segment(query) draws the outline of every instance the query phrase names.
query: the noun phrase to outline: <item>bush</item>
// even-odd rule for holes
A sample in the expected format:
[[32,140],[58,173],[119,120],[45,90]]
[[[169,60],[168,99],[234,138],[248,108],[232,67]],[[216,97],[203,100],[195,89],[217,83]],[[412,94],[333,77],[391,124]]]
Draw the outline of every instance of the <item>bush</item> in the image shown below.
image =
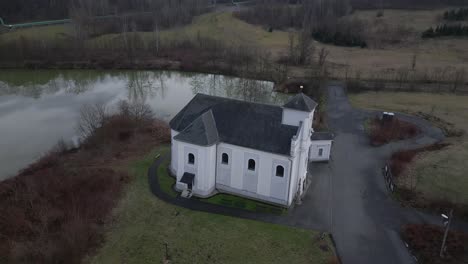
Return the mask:
[[431,151],[436,151],[444,148],[450,145],[449,144],[443,143],[438,143],[432,145],[420,148],[409,150],[403,150],[396,152],[391,156],[390,165],[392,172],[393,176],[397,177],[402,174],[402,173],[406,168],[410,162],[412,162],[415,157],[420,153]]
[[422,38],[432,38],[448,36],[468,36],[468,27],[467,25],[457,24],[444,24],[438,26],[434,29],[432,27],[422,33]]
[[[123,185],[129,181],[128,175],[115,167],[116,158],[129,159],[128,155],[121,155],[133,151],[146,153],[149,149],[161,143],[170,141],[170,131],[166,124],[152,118],[147,106],[130,104],[121,102],[118,113],[111,115],[101,111],[102,107],[97,107],[93,110],[105,116],[84,140],[82,147],[71,149],[62,142],[46,155],[22,171],[15,177],[0,182],[0,235],[0,263],[81,263],[83,256],[101,243],[105,224],[122,191]],[[86,111],[85,117],[96,117],[95,113]]]
[[[0,206],[2,210],[2,217],[0,217],[0,232],[9,239],[2,239],[0,248],[4,250],[0,255],[6,256],[8,262],[61,263],[80,263],[82,255],[86,254],[87,250],[98,245],[102,231],[100,227],[105,221],[115,203],[127,176],[108,169],[70,169],[57,164],[53,166],[40,169],[28,174],[23,174],[0,183]],[[48,159],[57,159],[56,154],[49,154]]]
[[400,120],[395,117],[390,121],[383,122],[382,120],[377,117],[370,121],[370,132],[370,141],[373,146],[379,146],[390,142],[396,140],[402,140],[411,138],[416,136],[421,132],[419,128],[415,125],[411,123],[404,121]]
[[447,11],[444,12],[443,17],[446,20],[459,21],[468,19],[468,8],[460,8],[458,9],[454,9]]
[[462,263],[466,258],[465,254],[468,250],[468,235],[460,232],[452,231],[449,232],[446,243],[447,249],[446,254],[444,259],[441,259],[439,255],[441,245],[444,233],[444,229],[442,227],[425,224],[410,224],[402,227],[402,235],[404,239],[407,242],[418,258],[418,261],[422,263]]
[[317,25],[312,32],[312,37],[318,41],[322,42],[336,45],[341,46],[357,47],[366,48],[367,44],[364,37],[364,24],[361,20],[357,19],[341,18],[343,19],[331,20],[325,20]]

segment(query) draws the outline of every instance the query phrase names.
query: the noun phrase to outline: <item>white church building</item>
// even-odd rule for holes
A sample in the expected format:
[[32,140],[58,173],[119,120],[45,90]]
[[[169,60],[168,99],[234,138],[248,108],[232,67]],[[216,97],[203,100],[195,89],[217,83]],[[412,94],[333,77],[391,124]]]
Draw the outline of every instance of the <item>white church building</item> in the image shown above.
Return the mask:
[[177,180],[175,188],[187,196],[208,197],[220,192],[233,194],[287,207],[306,190],[307,178],[313,176],[308,174],[308,164],[312,161],[329,161],[333,136],[329,133],[315,133],[312,126],[317,103],[301,92],[282,106],[262,104],[200,94],[196,95],[170,122],[171,132],[171,158],[170,171]]

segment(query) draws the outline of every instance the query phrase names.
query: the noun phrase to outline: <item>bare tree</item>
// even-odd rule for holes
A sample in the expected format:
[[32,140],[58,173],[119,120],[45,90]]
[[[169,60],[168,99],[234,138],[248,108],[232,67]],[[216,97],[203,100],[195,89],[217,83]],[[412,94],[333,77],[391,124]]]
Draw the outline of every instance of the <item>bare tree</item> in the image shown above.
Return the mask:
[[402,67],[398,69],[396,73],[397,74],[396,78],[398,83],[399,83],[399,89],[402,89],[404,82],[405,84],[408,80],[409,75],[409,71],[406,67]]
[[293,64],[296,64],[296,56],[295,39],[295,33],[292,31],[290,31],[288,37],[289,37],[288,41],[289,47],[289,62]]
[[305,65],[310,63],[310,60],[312,56],[313,50],[313,48],[311,44],[312,40],[312,39],[310,35],[310,31],[307,29],[303,28],[300,33],[299,36],[297,48],[299,52],[297,63],[301,65]]
[[322,67],[325,65],[327,57],[328,57],[329,53],[329,52],[326,48],[322,47],[319,53],[318,60],[318,64],[321,68]]
[[157,21],[155,21],[153,27],[153,36],[154,40],[153,46],[154,44],[155,53],[158,54],[160,49],[160,34],[159,27]]
[[454,73],[453,87],[451,91],[455,93],[457,90],[459,86],[463,86],[465,83],[465,70],[466,69],[462,68],[458,70]]
[[83,139],[89,136],[97,129],[101,127],[104,123],[107,117],[106,104],[102,103],[96,103],[94,104],[85,104],[81,107],[79,119],[78,124],[78,131]]
[[412,57],[411,66],[413,71],[414,69],[415,71],[417,60],[417,53],[414,53]]

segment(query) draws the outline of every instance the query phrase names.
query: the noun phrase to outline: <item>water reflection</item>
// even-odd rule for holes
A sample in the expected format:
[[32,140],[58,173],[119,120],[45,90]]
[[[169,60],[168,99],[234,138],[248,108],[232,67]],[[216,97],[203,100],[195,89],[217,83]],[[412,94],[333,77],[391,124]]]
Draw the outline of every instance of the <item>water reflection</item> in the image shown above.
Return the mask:
[[128,88],[128,100],[132,102],[146,102],[149,97],[159,97],[163,99],[166,97],[166,81],[166,72],[161,72],[133,71],[128,73],[124,77],[128,78],[127,90]]
[[233,78],[217,75],[209,75],[208,77],[204,76],[193,76],[190,83],[194,94],[201,93],[212,95],[239,99],[245,101],[266,103],[281,104],[284,100],[285,96],[284,95],[273,92],[271,83],[270,82],[247,79]]
[[70,139],[76,135],[76,124],[80,107],[84,104],[89,103],[103,102],[109,105],[113,105],[121,100],[126,100],[148,103],[158,117],[168,121],[198,93],[202,93],[257,102],[282,104],[286,96],[272,92],[272,83],[217,75],[156,71],[54,71],[1,70],[0,75],[0,179],[13,174],[48,150],[61,138]]

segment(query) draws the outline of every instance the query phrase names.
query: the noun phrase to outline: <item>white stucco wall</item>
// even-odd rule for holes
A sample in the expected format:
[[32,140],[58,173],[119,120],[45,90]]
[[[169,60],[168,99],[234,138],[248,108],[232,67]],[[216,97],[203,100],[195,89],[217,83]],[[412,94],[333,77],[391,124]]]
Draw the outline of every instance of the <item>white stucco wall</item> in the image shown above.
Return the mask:
[[[328,161],[330,158],[331,151],[332,145],[332,140],[321,140],[319,141],[312,141],[312,142],[309,153],[309,160],[312,161]],[[322,156],[319,156],[319,149],[323,150]]]
[[305,184],[305,180],[307,176],[308,170],[309,154],[311,143],[310,137],[313,130],[312,127],[312,123],[314,112],[310,112],[312,113],[308,113],[307,117],[300,123],[299,130],[295,137],[293,137],[291,147],[292,169],[292,179],[290,187],[289,196],[289,200],[292,201],[296,195],[302,195],[303,191],[303,185]]
[[173,174],[176,175],[178,164],[178,142],[173,140],[172,139],[179,133],[176,131],[171,129],[171,161],[170,169]]
[[[195,145],[175,140],[172,140],[173,148],[176,151],[177,155],[172,155],[177,161],[171,164],[177,164],[174,172],[177,178],[176,189],[182,190],[186,188],[186,185],[180,182],[183,175],[186,172],[195,174],[193,189],[193,194],[203,197],[211,195],[215,189],[216,145],[205,147]],[[195,164],[188,164],[188,156],[190,152],[195,155]]]
[[[288,190],[290,178],[290,174],[291,162],[289,157],[242,147],[221,142],[218,146],[218,162],[217,188],[219,189],[241,194],[241,195],[272,202],[280,203],[285,205],[290,204],[288,200]],[[229,154],[229,165],[225,165],[221,164],[221,156],[223,152]],[[248,159],[255,159],[256,167],[254,172],[248,170]],[[276,176],[276,166],[283,166],[285,170],[283,178]],[[229,178],[224,174],[229,173]]]
[[304,119],[308,118],[310,113],[308,112],[299,111],[291,109],[285,108],[283,108],[282,120],[282,124],[290,125],[295,126],[299,126],[299,123],[304,121]]

